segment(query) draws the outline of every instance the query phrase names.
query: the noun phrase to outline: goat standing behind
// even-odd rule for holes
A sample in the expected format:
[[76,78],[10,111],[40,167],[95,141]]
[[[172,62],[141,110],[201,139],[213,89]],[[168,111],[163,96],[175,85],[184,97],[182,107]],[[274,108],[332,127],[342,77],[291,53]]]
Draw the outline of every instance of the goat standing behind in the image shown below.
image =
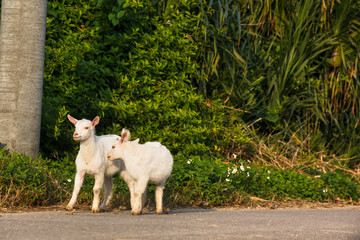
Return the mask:
[[128,141],[130,138],[130,133],[127,129],[123,129],[121,138],[116,140],[113,145],[111,150],[108,154],[108,160],[122,159],[129,174],[134,181],[135,188],[134,191],[134,205],[131,212],[134,215],[141,214],[143,205],[143,196],[146,190],[148,182],[152,182],[156,184],[156,204],[157,214],[161,214],[163,210],[162,202],[163,198],[163,191],[166,181],[171,174],[173,163],[173,159],[169,150],[158,142],[149,142],[144,144],[140,144]]

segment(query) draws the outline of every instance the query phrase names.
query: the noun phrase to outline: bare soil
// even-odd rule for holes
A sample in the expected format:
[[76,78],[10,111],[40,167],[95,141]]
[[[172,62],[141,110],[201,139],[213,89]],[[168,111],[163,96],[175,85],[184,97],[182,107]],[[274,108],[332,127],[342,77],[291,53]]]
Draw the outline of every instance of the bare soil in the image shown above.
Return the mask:
[[[187,208],[193,208],[214,209],[291,209],[289,208],[298,209],[315,209],[338,208],[344,208],[349,207],[360,206],[360,202],[348,201],[339,200],[334,202],[313,202],[301,200],[296,200],[290,199],[283,201],[271,201],[258,198],[252,197],[250,202],[245,204],[238,204],[223,206],[209,206],[205,204],[200,204],[196,206],[173,206],[165,210],[168,211],[176,209]],[[56,204],[57,205],[43,206],[19,207],[8,209],[10,208],[0,208],[0,212],[8,213],[11,212],[30,212],[53,211],[58,211],[65,210],[66,203]],[[91,211],[91,205],[80,205],[75,205],[75,210]],[[121,207],[117,208],[114,207],[108,210],[110,212],[117,212],[123,210],[130,210],[125,207]],[[152,211],[156,210],[154,206],[150,205],[150,206],[145,207],[145,210]]]

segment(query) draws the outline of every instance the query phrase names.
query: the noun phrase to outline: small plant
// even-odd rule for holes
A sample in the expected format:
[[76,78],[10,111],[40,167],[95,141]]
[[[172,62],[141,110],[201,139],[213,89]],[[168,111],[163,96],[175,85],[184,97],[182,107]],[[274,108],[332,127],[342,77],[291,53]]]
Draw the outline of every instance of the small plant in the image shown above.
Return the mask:
[[229,197],[234,189],[231,184],[227,179],[227,173],[228,167],[219,160],[212,159],[206,156],[202,158],[197,156],[186,157],[184,156],[178,156],[174,161],[174,165],[173,172],[169,180],[169,183],[166,187],[168,192],[170,191],[171,197],[176,204],[183,204],[200,205],[204,204],[213,206],[216,205],[229,204]]

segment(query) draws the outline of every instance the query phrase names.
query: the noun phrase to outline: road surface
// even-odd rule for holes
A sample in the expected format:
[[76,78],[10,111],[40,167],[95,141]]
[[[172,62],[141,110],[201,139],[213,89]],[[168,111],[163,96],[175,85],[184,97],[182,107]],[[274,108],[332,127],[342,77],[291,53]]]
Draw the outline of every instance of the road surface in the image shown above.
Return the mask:
[[166,214],[159,216],[152,212],[146,212],[140,216],[132,216],[129,211],[118,211],[94,214],[89,211],[77,210],[73,212],[59,211],[27,212],[17,213],[0,213],[0,240],[11,239],[50,239],[54,240],[59,239],[105,239],[109,240],[126,239],[324,239],[329,240],[336,239],[346,239],[355,240],[360,239],[360,207],[348,207],[346,208],[316,209],[287,209],[265,210],[235,209],[185,209],[171,210]]

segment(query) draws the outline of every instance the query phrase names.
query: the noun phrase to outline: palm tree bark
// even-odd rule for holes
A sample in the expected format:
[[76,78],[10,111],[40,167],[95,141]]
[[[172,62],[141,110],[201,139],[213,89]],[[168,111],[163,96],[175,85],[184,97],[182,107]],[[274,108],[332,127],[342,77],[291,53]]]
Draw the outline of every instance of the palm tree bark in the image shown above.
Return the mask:
[[39,154],[41,117],[42,91],[43,79],[45,43],[47,0],[2,0],[0,39],[0,143],[7,146],[10,150],[25,154],[34,157]]

